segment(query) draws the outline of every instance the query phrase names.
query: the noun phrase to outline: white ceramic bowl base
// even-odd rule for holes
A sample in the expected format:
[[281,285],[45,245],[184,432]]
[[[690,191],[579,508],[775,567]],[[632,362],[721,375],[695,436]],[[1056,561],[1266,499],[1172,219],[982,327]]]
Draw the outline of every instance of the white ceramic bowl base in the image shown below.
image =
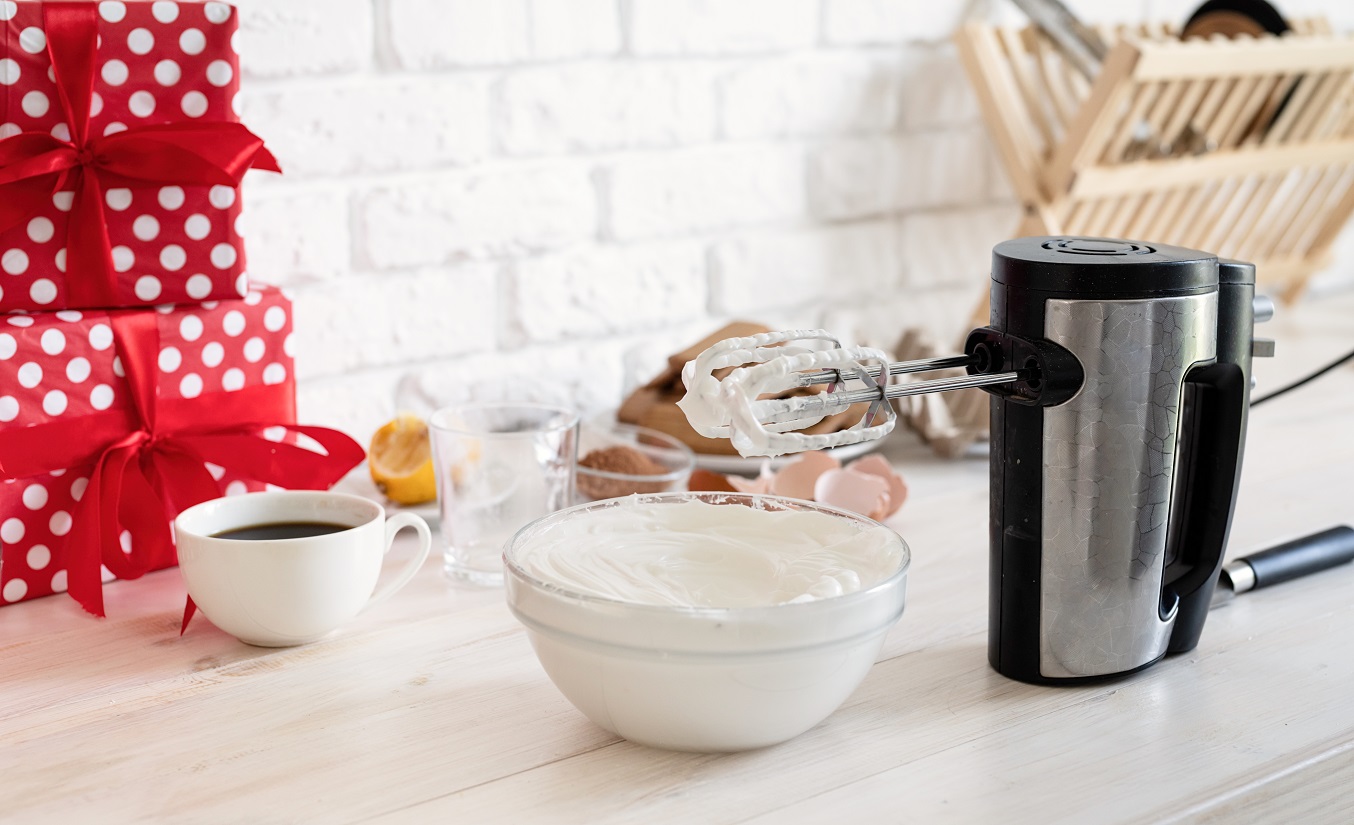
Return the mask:
[[728,659],[681,656],[675,657],[601,648],[529,630],[528,635],[541,664],[560,691],[595,724],[630,741],[662,749],[699,752],[732,752],[760,748],[784,742],[812,728],[831,714],[853,693],[872,667],[887,635],[888,627],[846,646],[776,654],[739,656],[736,663]]

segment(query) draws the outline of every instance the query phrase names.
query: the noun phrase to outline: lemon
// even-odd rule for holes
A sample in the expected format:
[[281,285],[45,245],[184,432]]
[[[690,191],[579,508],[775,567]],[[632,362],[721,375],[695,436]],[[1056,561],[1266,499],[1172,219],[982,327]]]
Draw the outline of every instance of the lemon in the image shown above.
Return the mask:
[[425,422],[416,415],[406,413],[383,425],[373,436],[368,453],[370,474],[377,487],[390,501],[403,505],[414,505],[436,500],[436,489],[428,428]]

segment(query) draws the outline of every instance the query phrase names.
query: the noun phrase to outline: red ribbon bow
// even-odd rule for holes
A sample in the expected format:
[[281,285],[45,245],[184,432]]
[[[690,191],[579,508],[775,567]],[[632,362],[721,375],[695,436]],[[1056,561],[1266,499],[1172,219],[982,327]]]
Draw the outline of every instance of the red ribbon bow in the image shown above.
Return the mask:
[[74,197],[68,223],[68,272],[80,273],[67,284],[68,306],[97,307],[118,305],[117,286],[105,216],[104,187],[173,184],[238,186],[249,167],[280,171],[261,140],[239,122],[192,122],[133,127],[111,135],[89,135],[97,42],[98,17],[97,2],[47,2],[43,4],[44,27],[56,85],[72,138],[68,142],[42,132],[25,132],[0,141],[0,232],[15,227],[51,202],[52,195],[74,185]]
[[[89,613],[104,616],[100,563],[120,579],[135,579],[150,569],[171,564],[176,557],[169,522],[182,509],[220,496],[220,485],[203,464],[212,463],[251,479],[295,489],[327,489],[363,459],[364,450],[348,436],[332,429],[294,425],[294,406],[289,384],[259,386],[218,395],[207,404],[177,399],[160,400],[155,384],[160,341],[155,311],[122,311],[109,314],[133,403],[133,411],[119,410],[0,433],[5,476],[20,477],[94,464],[86,491],[79,501],[65,545],[69,592]],[[278,427],[313,438],[327,454],[267,439],[260,434],[265,427]],[[133,536],[132,553],[124,552],[119,541],[124,528]],[[193,612],[190,601],[183,625]]]

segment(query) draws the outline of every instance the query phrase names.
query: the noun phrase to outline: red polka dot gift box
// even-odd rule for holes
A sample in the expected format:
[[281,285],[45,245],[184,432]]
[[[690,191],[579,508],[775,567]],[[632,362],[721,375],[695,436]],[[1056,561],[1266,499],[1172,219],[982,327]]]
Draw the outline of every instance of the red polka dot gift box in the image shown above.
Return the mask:
[[295,425],[291,346],[291,304],[279,289],[265,288],[237,300],[130,310],[67,311],[0,316],[0,606],[65,590],[92,614],[103,615],[102,582],[110,578],[129,579],[176,563],[170,524],[177,512],[203,500],[274,486],[325,490],[363,459],[362,447],[335,430]]
[[135,306],[242,297],[247,287],[239,228],[238,184],[248,168],[277,169],[261,140],[239,123],[235,108],[238,80],[236,9],[221,2],[0,0],[0,311]]

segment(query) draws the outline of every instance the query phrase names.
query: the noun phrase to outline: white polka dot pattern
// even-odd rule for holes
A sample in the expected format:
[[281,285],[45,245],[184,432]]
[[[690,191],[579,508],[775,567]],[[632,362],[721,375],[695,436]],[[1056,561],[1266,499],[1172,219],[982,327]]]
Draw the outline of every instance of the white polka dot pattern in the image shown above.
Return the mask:
[[114,269],[119,272],[125,272],[131,269],[135,261],[135,256],[131,249],[125,246],[116,246],[112,248],[112,258]]
[[190,276],[186,282],[186,290],[189,297],[195,300],[200,300],[205,298],[211,293],[212,281],[208,276],[199,273]]
[[155,276],[145,275],[137,279],[135,286],[135,293],[138,299],[144,302],[150,302],[158,299],[162,291],[161,282]]
[[68,404],[67,396],[60,390],[53,390],[45,394],[43,401],[43,410],[50,416],[59,416],[66,411]]
[[66,370],[67,379],[73,384],[79,384],[84,382],[89,376],[91,372],[91,368],[89,360],[83,357],[75,357],[68,362]]
[[49,529],[53,536],[63,536],[70,532],[72,525],[72,515],[63,509],[52,514],[49,520]]
[[183,95],[181,102],[181,108],[184,114],[192,118],[198,118],[206,114],[208,106],[208,102],[205,96],[201,92],[191,91]]
[[114,59],[104,63],[100,71],[101,76],[104,82],[112,86],[121,86],[127,81],[129,74],[129,70],[127,66],[123,61]]
[[202,31],[195,29],[187,29],[180,35],[179,42],[180,48],[184,54],[193,56],[201,54],[205,48],[205,38]]
[[105,196],[106,206],[110,209],[121,212],[129,208],[132,202],[132,194],[130,190],[125,188],[113,188],[105,191]]
[[40,118],[50,110],[50,99],[42,92],[34,90],[26,93],[21,100],[21,110],[31,118],[36,119]]
[[21,541],[26,533],[26,525],[20,518],[12,517],[0,522],[0,540],[7,544],[14,545]]
[[233,69],[229,61],[223,60],[214,60],[208,65],[206,75],[208,82],[217,87],[223,87],[230,83],[234,75]]
[[209,368],[214,368],[220,365],[224,359],[224,348],[220,342],[212,341],[204,346],[201,353],[202,364]]
[[29,258],[26,252],[20,249],[9,249],[0,256],[0,267],[7,273],[11,275],[20,275],[27,271],[29,264]]
[[190,239],[197,240],[203,240],[211,233],[212,227],[210,219],[201,214],[193,214],[186,219],[184,223],[184,232]]
[[181,246],[174,244],[169,244],[162,248],[160,254],[160,263],[163,268],[170,271],[177,271],[183,268],[187,260],[187,256],[185,250]]
[[183,204],[185,200],[185,192],[180,186],[165,186],[160,189],[158,195],[158,200],[163,209],[171,211],[179,209]]
[[60,354],[65,348],[66,341],[64,333],[58,329],[52,328],[44,331],[41,336],[40,343],[42,349],[44,353],[50,356],[54,356]]
[[167,24],[175,21],[179,15],[178,3],[174,2],[163,1],[152,3],[152,12],[154,17],[158,22]]
[[209,2],[205,4],[204,13],[210,23],[217,24],[226,23],[231,17],[233,10],[230,6],[225,3],[219,2]]
[[158,220],[153,215],[142,215],[137,217],[133,225],[133,233],[138,240],[145,241],[152,241],[158,236],[160,229]]
[[146,118],[153,114],[155,110],[157,102],[155,96],[148,91],[142,90],[133,93],[129,99],[128,107],[130,112],[138,118]]
[[177,348],[170,346],[161,350],[158,359],[158,365],[161,371],[168,373],[172,373],[178,370],[182,362],[182,358],[181,354]]
[[99,3],[99,11],[102,18],[106,21],[113,23],[117,23],[122,21],[126,14],[126,6],[119,0],[107,0]]
[[[128,2],[105,0],[97,3],[100,35],[95,57],[90,133],[112,135],[147,126],[190,121],[239,120],[233,108],[239,88],[238,56],[233,46],[238,20],[233,8],[225,2]],[[110,246],[119,248],[115,285],[117,303],[129,306],[143,305],[149,301],[178,303],[239,296],[245,261],[237,223],[241,205],[230,187],[182,185],[115,187],[104,193]],[[0,121],[0,139],[22,132],[39,132],[67,142],[71,136],[52,75],[40,4],[0,0],[0,94],[11,101]],[[51,203],[0,234],[0,313],[31,309],[54,310],[66,306],[71,294],[67,279],[77,277],[66,257],[73,191],[54,192]],[[146,298],[150,293],[148,275],[161,285],[154,298]],[[177,253],[162,254],[171,245],[183,249],[182,264]]]
[[27,225],[27,232],[30,239],[36,243],[46,243],[52,239],[55,231],[53,222],[48,218],[39,216],[32,219]]
[[127,39],[127,44],[130,51],[137,55],[143,56],[149,53],[154,48],[155,42],[154,37],[148,29],[142,28],[136,28],[129,33]]
[[33,483],[26,486],[22,494],[22,499],[24,506],[31,510],[40,510],[47,504],[48,498],[48,493],[45,487],[39,483]]
[[203,391],[203,380],[197,373],[189,373],[183,377],[180,383],[180,393],[182,397],[191,399],[197,397]]
[[39,54],[46,48],[46,38],[44,32],[39,28],[35,26],[31,26],[20,30],[18,41],[21,49],[30,54]]
[[179,330],[180,335],[185,341],[192,342],[200,338],[204,330],[204,326],[200,318],[195,315],[189,314],[184,317],[180,323]]
[[169,60],[163,60],[156,63],[156,83],[163,85],[172,85],[178,83],[183,79],[183,71],[175,61]]

